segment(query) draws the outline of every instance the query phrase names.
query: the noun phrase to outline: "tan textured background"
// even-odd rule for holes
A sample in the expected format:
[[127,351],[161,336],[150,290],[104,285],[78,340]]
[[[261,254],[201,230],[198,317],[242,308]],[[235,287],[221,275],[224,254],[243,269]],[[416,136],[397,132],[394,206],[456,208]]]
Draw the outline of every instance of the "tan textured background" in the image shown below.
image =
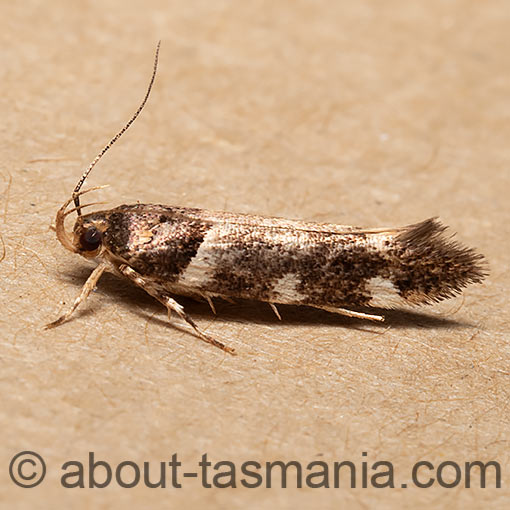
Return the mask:
[[[5,255],[2,261],[0,370],[1,392],[0,502],[3,508],[177,508],[310,508],[456,508],[508,508],[510,390],[508,288],[510,160],[510,5],[505,1],[352,2],[281,1],[3,2],[0,8],[1,66],[0,223]],[[201,326],[239,351],[234,359],[167,324],[164,310],[142,292],[109,274],[102,278],[97,291],[73,321],[48,333],[40,328],[73,300],[93,265],[63,250],[49,229],[57,208],[67,197],[82,170],[138,105],[149,78],[155,42],[162,38],[160,70],[150,103],[137,123],[95,171],[88,184],[112,184],[97,196],[112,206],[137,200],[371,226],[406,224],[439,214],[466,244],[478,247],[490,260],[491,276],[483,286],[469,287],[462,298],[426,310],[423,315],[390,313],[389,329],[308,310],[284,308],[280,324],[266,304],[219,305],[217,318],[202,304],[183,302]],[[503,469],[503,489],[270,489],[205,490],[189,478],[182,490],[119,489],[65,490],[59,486],[60,464],[71,459],[86,461],[89,450],[110,463],[169,460],[175,451],[189,471],[206,451],[213,461],[332,460],[370,461],[393,461],[397,486],[409,481],[414,461],[499,461]],[[40,487],[24,490],[12,485],[6,472],[10,457],[26,448],[44,456],[49,472]]]

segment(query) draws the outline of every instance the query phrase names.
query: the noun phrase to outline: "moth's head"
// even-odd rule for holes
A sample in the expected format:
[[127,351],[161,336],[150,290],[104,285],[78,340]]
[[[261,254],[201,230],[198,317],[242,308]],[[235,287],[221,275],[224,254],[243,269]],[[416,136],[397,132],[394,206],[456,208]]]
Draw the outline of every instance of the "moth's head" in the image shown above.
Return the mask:
[[[57,237],[64,247],[73,253],[77,253],[87,258],[93,258],[101,254],[105,245],[103,245],[104,233],[107,228],[107,222],[105,214],[100,212],[96,212],[85,215],[78,215],[72,232],[65,231],[65,220],[66,216],[83,208],[98,203],[79,206],[67,211],[68,206],[75,197],[73,197],[65,202],[58,211],[56,217],[56,231]],[[93,190],[98,188],[91,188],[80,193],[80,195]]]
[[104,248],[103,240],[106,227],[106,222],[103,216],[96,213],[78,217],[75,223],[73,231],[73,244],[76,248],[76,252],[87,258],[93,258],[101,254]]

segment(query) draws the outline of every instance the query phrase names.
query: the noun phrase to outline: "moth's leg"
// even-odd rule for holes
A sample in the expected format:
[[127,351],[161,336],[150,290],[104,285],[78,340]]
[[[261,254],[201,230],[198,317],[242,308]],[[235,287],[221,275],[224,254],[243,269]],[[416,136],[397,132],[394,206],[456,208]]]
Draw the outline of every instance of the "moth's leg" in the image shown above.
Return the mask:
[[132,268],[125,264],[122,264],[117,267],[120,272],[134,283],[167,307],[169,319],[171,312],[176,312],[179,316],[182,319],[192,326],[196,333],[202,340],[219,348],[231,354],[235,354],[235,350],[214,339],[201,330],[191,318],[187,315],[182,306],[176,301],[165,293],[154,287]]
[[334,313],[354,318],[357,318],[369,320],[381,322],[384,322],[384,316],[378,315],[374,315],[361,312],[352,311],[347,309],[325,306],[315,306],[318,308]]
[[83,286],[81,291],[71,307],[66,313],[56,320],[46,325],[45,329],[53,328],[61,324],[67,320],[81,303],[85,302],[90,293],[95,287],[99,279],[105,270],[108,266],[108,262],[101,262],[93,271]]
[[275,304],[273,303],[269,303],[270,306],[277,317],[280,321],[282,320],[281,316]]
[[231,354],[235,354],[235,349],[231,348],[220,342],[214,339],[214,338],[202,331],[185,311],[183,307],[179,303],[169,296],[165,295],[162,295],[160,301],[167,307],[168,311],[169,318],[172,311],[176,312],[182,320],[186,321],[190,325],[191,325],[200,338],[206,342],[211,344]]
[[209,295],[205,295],[205,299],[206,299],[214,315],[216,315],[216,310],[213,302],[210,296]]

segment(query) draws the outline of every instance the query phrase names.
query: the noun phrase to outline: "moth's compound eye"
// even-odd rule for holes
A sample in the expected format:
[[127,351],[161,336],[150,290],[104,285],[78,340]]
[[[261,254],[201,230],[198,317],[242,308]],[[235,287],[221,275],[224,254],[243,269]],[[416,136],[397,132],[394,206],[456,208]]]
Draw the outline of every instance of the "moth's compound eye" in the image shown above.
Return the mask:
[[80,239],[80,246],[82,250],[87,251],[94,251],[100,246],[102,241],[102,237],[101,233],[97,228],[92,226],[88,228],[81,234]]

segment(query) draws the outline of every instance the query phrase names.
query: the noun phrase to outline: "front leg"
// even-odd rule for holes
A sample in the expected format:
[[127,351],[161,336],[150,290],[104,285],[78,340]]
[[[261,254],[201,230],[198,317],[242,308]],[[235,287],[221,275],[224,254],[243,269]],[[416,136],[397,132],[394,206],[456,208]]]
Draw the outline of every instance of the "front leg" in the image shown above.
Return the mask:
[[80,293],[73,303],[73,304],[70,308],[66,313],[56,320],[46,325],[44,329],[50,329],[58,326],[67,320],[81,303],[86,301],[87,298],[91,292],[95,287],[99,279],[105,270],[108,266],[108,263],[102,261],[94,270],[90,275],[85,284],[84,284]]
[[125,264],[121,264],[117,267],[121,274],[125,276],[135,284],[140,287],[160,302],[167,307],[169,319],[172,311],[177,313],[179,317],[191,325],[198,335],[202,340],[215,346],[230,354],[235,354],[235,350],[216,340],[199,329],[195,322],[187,315],[183,307],[179,303],[146,280],[132,268]]

